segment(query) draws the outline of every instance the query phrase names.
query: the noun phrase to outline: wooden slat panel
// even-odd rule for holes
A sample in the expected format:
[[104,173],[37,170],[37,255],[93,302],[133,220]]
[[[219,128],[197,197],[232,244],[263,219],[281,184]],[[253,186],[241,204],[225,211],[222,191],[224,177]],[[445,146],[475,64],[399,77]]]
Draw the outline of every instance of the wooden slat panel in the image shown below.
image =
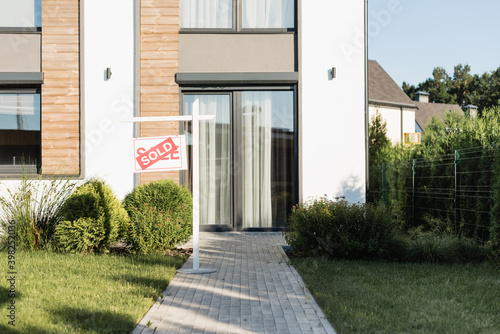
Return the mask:
[[[179,0],[141,0],[141,22],[140,26],[141,32],[140,36],[141,50],[140,54],[141,66],[140,82],[141,102],[140,107],[142,117],[179,115],[179,88],[175,81],[175,75],[178,71],[178,60],[180,16]],[[145,137],[178,134],[178,122],[141,123],[141,136]],[[172,178],[178,183],[179,177],[179,172],[169,172],[165,173],[141,173],[141,182],[145,183],[160,179]]]
[[142,0],[141,3],[141,10],[145,8],[162,8],[166,7],[175,8],[180,8],[180,4],[179,0]]
[[44,83],[42,87],[42,174],[80,174],[80,112],[79,33],[79,0],[42,0],[42,72],[44,72]]

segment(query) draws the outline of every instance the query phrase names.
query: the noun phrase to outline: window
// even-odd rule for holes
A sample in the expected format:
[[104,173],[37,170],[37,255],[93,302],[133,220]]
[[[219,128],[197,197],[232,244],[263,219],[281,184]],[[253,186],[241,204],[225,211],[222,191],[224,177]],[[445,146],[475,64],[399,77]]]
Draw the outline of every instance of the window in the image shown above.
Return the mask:
[[186,30],[238,31],[271,30],[286,31],[295,29],[295,0],[181,0],[181,29]]
[[32,167],[27,170],[36,171],[40,166],[41,137],[40,98],[40,92],[33,89],[0,90],[0,173],[18,173],[24,167]]
[[259,29],[282,28],[294,28],[294,0],[242,0],[242,29]]
[[0,28],[41,28],[41,0],[2,0],[0,3]]
[[204,28],[208,29],[212,28],[225,29],[232,28],[233,24],[233,0],[181,0],[181,28]]
[[[200,222],[205,225],[229,225],[238,229],[253,228],[276,228],[285,226],[292,207],[297,201],[297,139],[294,90],[256,90],[197,92],[183,92],[183,114],[191,114],[194,108],[198,108],[200,115],[216,115],[214,121],[205,121],[200,123]],[[183,182],[190,183],[189,173]],[[190,123],[187,127],[188,137],[190,132]]]

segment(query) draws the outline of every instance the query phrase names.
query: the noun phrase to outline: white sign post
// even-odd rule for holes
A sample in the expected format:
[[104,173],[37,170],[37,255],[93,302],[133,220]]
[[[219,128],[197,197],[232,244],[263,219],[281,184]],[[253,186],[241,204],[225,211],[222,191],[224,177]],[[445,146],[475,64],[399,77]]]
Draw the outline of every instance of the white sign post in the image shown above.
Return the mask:
[[[197,99],[193,109],[192,116],[171,116],[149,117],[134,117],[123,122],[149,122],[172,121],[192,121],[192,136],[193,158],[193,192],[193,269],[179,269],[178,272],[194,274],[203,274],[216,272],[216,269],[205,269],[199,267],[199,229],[200,217],[199,210],[200,206],[199,193],[199,122],[203,120],[212,120],[216,115],[199,115],[199,106]],[[169,170],[174,170],[170,168]]]

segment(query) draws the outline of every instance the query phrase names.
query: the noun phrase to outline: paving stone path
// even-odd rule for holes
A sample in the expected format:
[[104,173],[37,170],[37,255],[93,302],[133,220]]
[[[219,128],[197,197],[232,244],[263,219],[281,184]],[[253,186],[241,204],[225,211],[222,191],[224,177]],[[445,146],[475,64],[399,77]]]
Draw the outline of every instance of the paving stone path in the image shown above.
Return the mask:
[[[249,232],[202,233],[200,235],[200,268],[217,269],[215,273],[199,275],[177,273],[172,281],[162,294],[164,298],[155,303],[134,330],[132,334],[173,333],[237,334],[268,333],[298,334],[307,333],[336,333],[327,320],[297,272],[290,264],[283,247],[286,244],[281,233]],[[192,256],[182,268],[192,268]],[[185,247],[193,247],[189,242]]]

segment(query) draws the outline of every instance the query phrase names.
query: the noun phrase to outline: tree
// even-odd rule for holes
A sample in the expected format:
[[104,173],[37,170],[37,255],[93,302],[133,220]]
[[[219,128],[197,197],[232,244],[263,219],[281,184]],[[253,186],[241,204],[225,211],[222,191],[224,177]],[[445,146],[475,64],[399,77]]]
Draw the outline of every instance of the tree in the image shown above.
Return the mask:
[[473,75],[470,73],[471,69],[469,65],[458,64],[454,67],[453,76],[449,75],[443,67],[435,67],[432,73],[432,78],[429,78],[415,86],[405,82],[401,85],[403,90],[413,101],[416,91],[425,91],[430,94],[429,101],[439,103],[458,104],[462,107],[471,104],[477,106],[480,113],[485,109],[500,105],[500,67],[494,71],[480,75]]
[[369,161],[372,166],[378,165],[384,162],[384,154],[387,148],[391,147],[391,143],[387,136],[387,123],[383,119],[380,113],[377,112],[375,116],[371,120],[369,128]]

